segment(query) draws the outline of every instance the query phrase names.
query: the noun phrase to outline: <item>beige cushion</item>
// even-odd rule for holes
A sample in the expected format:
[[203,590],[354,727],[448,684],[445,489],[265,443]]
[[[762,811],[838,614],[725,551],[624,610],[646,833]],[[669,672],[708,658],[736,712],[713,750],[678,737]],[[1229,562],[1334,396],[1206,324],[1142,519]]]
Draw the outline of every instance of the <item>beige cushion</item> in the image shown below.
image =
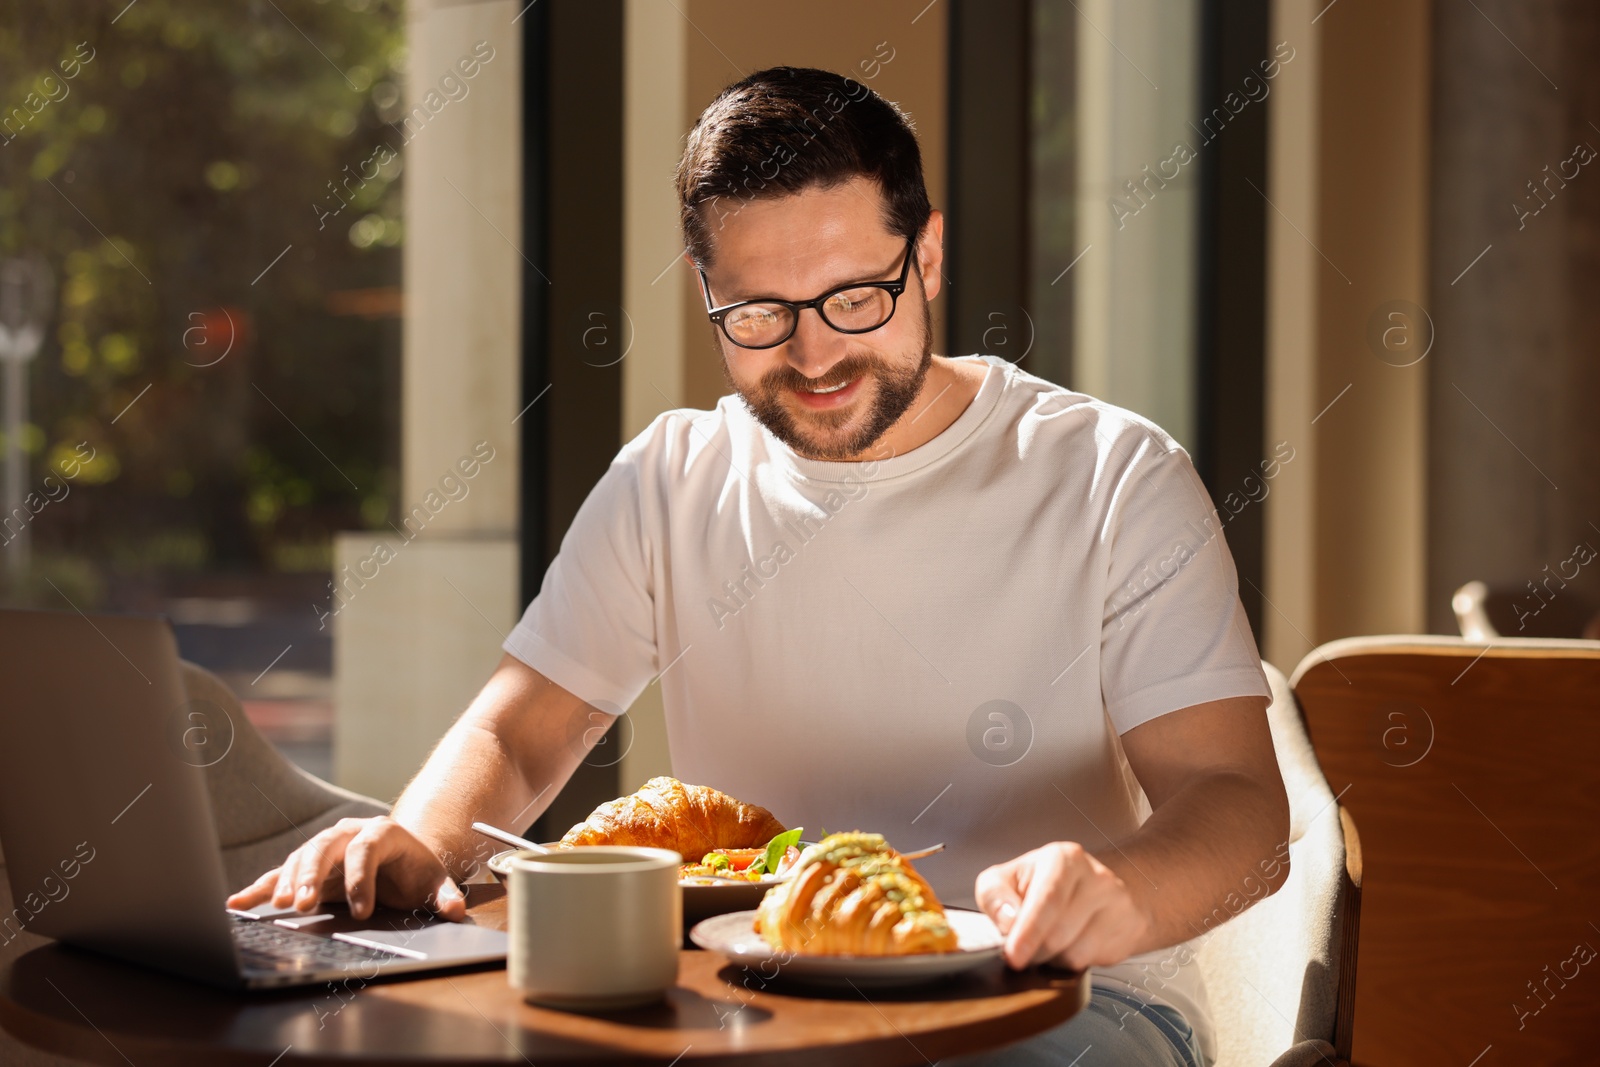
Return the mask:
[[182,667],[188,699],[220,706],[233,724],[233,743],[226,755],[205,770],[212,810],[230,886],[242,886],[273,866],[315,833],[345,816],[360,817],[387,813],[389,807],[376,800],[332,785],[298,768],[274,748],[248,720],[238,699],[219,678],[199,666],[184,661]]
[[1267,1067],[1297,1043],[1333,1039],[1338,976],[1339,930],[1336,914],[1343,882],[1344,839],[1334,794],[1321,773],[1286,679],[1275,667],[1264,665],[1273,691],[1268,720],[1291,807],[1290,876],[1280,891],[1217,928],[1199,954],[1217,1034],[1218,1067]]

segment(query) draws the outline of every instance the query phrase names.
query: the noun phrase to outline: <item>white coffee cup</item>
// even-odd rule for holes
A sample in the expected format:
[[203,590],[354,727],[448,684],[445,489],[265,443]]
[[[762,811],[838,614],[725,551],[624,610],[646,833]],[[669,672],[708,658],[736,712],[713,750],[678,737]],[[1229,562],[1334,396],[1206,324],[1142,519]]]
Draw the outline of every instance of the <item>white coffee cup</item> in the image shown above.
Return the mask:
[[658,1001],[675,983],[682,936],[682,896],[678,881],[682,859],[676,851],[626,846],[582,846],[543,855],[524,850],[512,857],[509,864],[509,982],[528,1002],[555,1007],[582,1009],[614,1008]]

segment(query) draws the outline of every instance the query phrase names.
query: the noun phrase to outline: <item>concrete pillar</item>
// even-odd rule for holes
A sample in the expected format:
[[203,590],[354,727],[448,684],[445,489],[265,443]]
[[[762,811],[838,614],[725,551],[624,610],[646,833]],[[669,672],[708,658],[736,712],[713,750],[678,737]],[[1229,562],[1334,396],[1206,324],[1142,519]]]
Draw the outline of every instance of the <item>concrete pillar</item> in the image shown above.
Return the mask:
[[400,517],[392,534],[345,533],[336,542],[333,614],[336,717],[334,740],[335,779],[343,786],[392,801],[439,738],[477,692],[500,657],[499,643],[518,615],[516,515],[519,454],[515,419],[519,377],[520,290],[524,259],[515,243],[521,231],[522,29],[514,20],[524,4],[501,0],[464,4],[417,0],[408,6],[407,101],[413,118],[396,133],[404,141],[405,251]]
[[1265,647],[1267,657],[1287,670],[1319,643],[1349,635],[1418,632],[1423,627],[1427,376],[1434,357],[1412,359],[1426,330],[1428,150],[1429,112],[1429,10],[1426,4],[1392,5],[1376,0],[1276,0],[1273,37],[1296,50],[1275,83],[1269,163],[1268,441],[1288,443],[1296,452],[1266,501]]
[[[623,438],[630,439],[645,429],[660,411],[685,405],[685,351],[688,278],[680,260],[683,249],[671,176],[682,150],[685,131],[689,24],[672,6],[651,0],[627,0],[624,12],[624,250],[623,301],[633,324],[633,346],[623,365]],[[629,709],[632,741],[618,768],[620,792],[632,792],[654,775],[671,773],[660,685],[651,683]]]
[[1284,471],[1263,503],[1265,603],[1260,641],[1265,658],[1287,672],[1317,643],[1310,633],[1316,605],[1315,564],[1318,548],[1315,471],[1319,445],[1311,426],[1320,409],[1316,382],[1317,276],[1323,265],[1314,243],[1318,199],[1320,40],[1310,21],[1317,13],[1306,0],[1273,0],[1271,40],[1290,42],[1296,57],[1275,79],[1269,116],[1267,193],[1275,206],[1267,221],[1266,441],[1290,441],[1300,468]]
[[1074,300],[1073,387],[1153,419],[1186,447],[1195,448],[1195,270],[1202,135],[1193,127],[1197,116],[1199,3],[1189,0],[1174,4],[1119,0],[1085,0],[1083,19],[1099,31],[1078,29],[1078,244],[1087,249],[1073,268]]
[[[1317,457],[1312,473],[1318,498],[1317,601],[1309,635],[1318,642],[1359,634],[1421,632],[1424,622],[1426,396],[1432,356],[1412,361],[1426,324],[1410,308],[1426,299],[1428,271],[1429,4],[1391,4],[1384,0],[1345,0],[1325,12],[1315,28],[1321,34],[1317,244],[1325,259],[1315,275],[1318,301],[1316,395],[1319,402]],[[1348,384],[1349,392],[1322,415]]]

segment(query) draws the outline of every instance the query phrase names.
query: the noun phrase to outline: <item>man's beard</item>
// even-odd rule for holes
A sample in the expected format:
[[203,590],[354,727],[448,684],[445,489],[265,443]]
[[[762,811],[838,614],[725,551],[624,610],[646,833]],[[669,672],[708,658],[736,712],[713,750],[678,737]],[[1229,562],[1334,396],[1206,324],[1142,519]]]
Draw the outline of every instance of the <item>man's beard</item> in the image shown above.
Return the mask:
[[[924,301],[920,357],[914,367],[892,369],[876,357],[850,353],[833,366],[823,379],[811,380],[786,364],[764,376],[753,391],[744,391],[734,383],[726,359],[723,363],[724,375],[757,420],[786,445],[806,458],[834,461],[850,460],[868,449],[902,417],[920,394],[932,361],[931,309]],[[811,411],[802,426],[784,402],[790,389],[817,390],[840,385],[858,378],[863,379],[860,388],[866,388],[868,379],[876,385],[865,420],[843,437],[818,438],[814,429],[831,431],[860,416],[856,409]]]

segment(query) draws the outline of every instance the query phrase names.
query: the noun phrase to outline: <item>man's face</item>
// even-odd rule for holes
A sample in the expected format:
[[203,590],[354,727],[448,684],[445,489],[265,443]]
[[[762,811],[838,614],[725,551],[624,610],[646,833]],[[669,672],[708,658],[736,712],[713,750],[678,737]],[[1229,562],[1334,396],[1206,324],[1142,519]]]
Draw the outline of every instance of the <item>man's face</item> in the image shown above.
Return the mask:
[[[931,317],[928,301],[938,292],[937,252],[940,229],[937,213],[909,254],[913,257],[906,287],[889,322],[864,334],[836,332],[813,308],[801,311],[793,336],[774,348],[750,350],[736,345],[713,325],[722,353],[725,377],[760,422],[796,452],[818,460],[853,460],[862,454],[904,414],[921,391],[931,362]],[[719,220],[714,209],[706,214],[713,231],[716,264],[707,272],[713,306],[764,298],[801,302],[848,283],[897,280],[907,253],[907,240],[885,228],[882,193],[871,179],[857,178],[829,189],[812,189],[777,199],[751,201]]]

